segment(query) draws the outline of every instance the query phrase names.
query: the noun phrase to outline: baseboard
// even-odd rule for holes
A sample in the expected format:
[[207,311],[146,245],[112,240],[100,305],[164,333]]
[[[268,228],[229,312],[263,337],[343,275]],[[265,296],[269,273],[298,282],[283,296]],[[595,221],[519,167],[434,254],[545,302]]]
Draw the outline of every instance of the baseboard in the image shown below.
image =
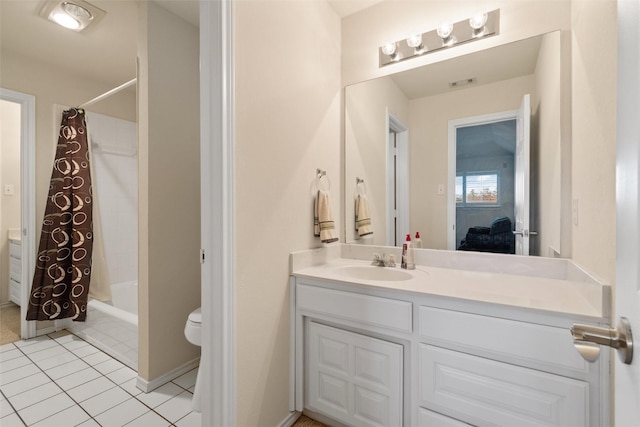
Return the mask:
[[290,427],[301,417],[302,413],[295,411],[294,412],[290,412],[288,416],[277,426],[279,427]]
[[54,326],[53,326],[45,328],[36,330],[36,335],[37,337],[45,335],[56,332],[59,330]]
[[11,301],[8,301],[0,304],[0,309],[16,306],[20,307],[18,305]]
[[199,366],[200,358],[198,357],[166,373],[165,374],[150,381],[145,380],[141,377],[137,377],[136,387],[146,393],[148,393],[182,375]]

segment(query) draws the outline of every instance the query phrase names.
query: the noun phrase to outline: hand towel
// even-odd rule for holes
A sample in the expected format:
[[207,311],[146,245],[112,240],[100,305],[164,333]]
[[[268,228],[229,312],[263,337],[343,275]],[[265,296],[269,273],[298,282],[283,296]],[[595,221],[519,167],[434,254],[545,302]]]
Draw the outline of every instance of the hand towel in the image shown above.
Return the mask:
[[319,237],[323,243],[330,243],[338,241],[335,230],[335,224],[332,218],[329,196],[327,192],[320,190],[319,189],[315,200],[314,213],[314,234]]
[[361,237],[373,234],[371,223],[369,204],[368,200],[366,195],[360,195],[356,198],[355,207],[355,227],[359,237]]

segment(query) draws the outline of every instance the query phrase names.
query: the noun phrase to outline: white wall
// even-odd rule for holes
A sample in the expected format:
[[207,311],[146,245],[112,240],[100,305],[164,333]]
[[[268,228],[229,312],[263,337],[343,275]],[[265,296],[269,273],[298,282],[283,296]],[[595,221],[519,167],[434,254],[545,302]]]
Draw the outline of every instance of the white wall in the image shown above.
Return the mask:
[[[0,212],[0,304],[7,302],[9,297],[9,244],[8,237],[9,229],[21,229],[21,209],[20,205],[21,183],[20,151],[21,147],[20,135],[21,117],[21,105],[16,103],[0,100]],[[4,185],[13,185],[14,195],[4,195]]]
[[136,123],[99,114],[88,112],[87,117],[87,126],[89,130],[89,139],[91,146],[93,187],[96,198],[102,230],[102,240],[109,279],[112,284],[137,280],[138,274],[138,192],[137,129]]
[[311,187],[317,168],[325,170],[331,182],[331,202],[338,229],[343,229],[340,211],[342,196],[340,127],[341,105],[340,62],[340,20],[325,1],[247,1],[234,3],[235,155],[235,229],[237,364],[237,426],[276,426],[289,415],[289,295],[288,256],[289,252],[321,246],[320,240],[313,235]]

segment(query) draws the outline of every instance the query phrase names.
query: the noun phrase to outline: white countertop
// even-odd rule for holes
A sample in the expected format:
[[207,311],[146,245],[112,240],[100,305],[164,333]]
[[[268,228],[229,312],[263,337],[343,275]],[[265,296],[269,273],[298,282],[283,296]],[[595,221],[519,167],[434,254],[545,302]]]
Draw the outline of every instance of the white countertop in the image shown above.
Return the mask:
[[[440,296],[482,302],[596,318],[608,321],[610,301],[610,287],[595,280],[587,280],[583,277],[557,278],[544,277],[546,274],[534,275],[511,274],[492,271],[476,271],[431,265],[417,265],[415,270],[402,270],[398,267],[373,267],[368,260],[345,258],[339,255],[343,250],[332,249],[332,254],[326,256],[322,263],[315,262],[296,262],[293,258],[297,255],[292,253],[291,274],[297,277],[326,280],[337,282],[370,286],[375,288],[402,291],[426,295]],[[343,268],[350,265],[366,267],[370,265],[372,269],[389,268],[408,272],[412,277],[407,280],[389,281],[354,278]],[[521,257],[514,262],[527,263],[526,257]],[[322,254],[321,250],[314,250],[313,257]],[[540,260],[532,259],[532,263],[545,262]],[[493,269],[499,269],[494,264]]]

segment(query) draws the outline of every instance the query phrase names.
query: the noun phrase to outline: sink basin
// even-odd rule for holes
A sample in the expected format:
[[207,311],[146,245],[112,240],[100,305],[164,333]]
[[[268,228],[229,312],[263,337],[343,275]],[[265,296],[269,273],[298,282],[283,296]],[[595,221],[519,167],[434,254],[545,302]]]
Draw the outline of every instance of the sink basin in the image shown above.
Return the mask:
[[345,266],[340,268],[340,271],[347,276],[355,279],[381,281],[401,281],[408,280],[413,278],[412,274],[406,271],[395,268],[386,267],[368,266],[359,265],[355,266]]

